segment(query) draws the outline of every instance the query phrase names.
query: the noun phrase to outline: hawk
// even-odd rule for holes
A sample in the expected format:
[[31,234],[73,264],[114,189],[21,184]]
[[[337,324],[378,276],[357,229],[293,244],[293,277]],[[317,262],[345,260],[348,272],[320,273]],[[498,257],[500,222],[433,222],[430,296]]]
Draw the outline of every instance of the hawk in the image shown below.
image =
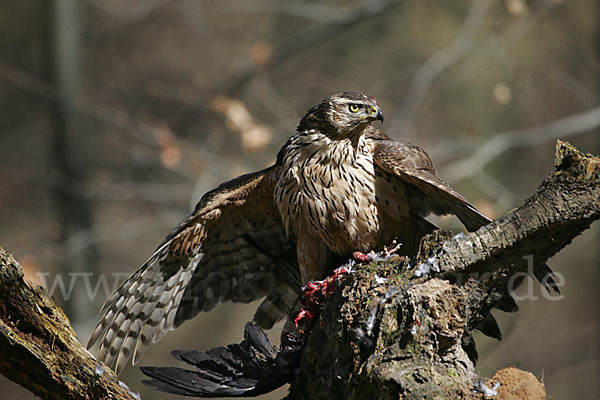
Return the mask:
[[361,93],[345,92],[330,96],[308,111],[299,124],[296,132],[279,151],[275,164],[263,170],[238,177],[205,194],[192,213],[169,234],[148,260],[111,295],[103,306],[101,319],[90,337],[88,348],[99,341],[98,358],[119,373],[132,355],[134,364],[139,360],[150,343],[159,341],[166,333],[201,312],[211,310],[218,302],[229,301],[246,303],[264,297],[254,316],[254,322],[266,330],[287,315],[296,305],[300,288],[311,280],[324,278],[340,262],[356,251],[378,249],[396,239],[402,244],[401,250],[408,255],[414,255],[421,237],[437,228],[423,218],[430,213],[438,215],[455,214],[470,232],[491,221],[438,176],[431,160],[424,150],[414,145],[394,141],[370,123],[383,120],[383,114],[375,99]]

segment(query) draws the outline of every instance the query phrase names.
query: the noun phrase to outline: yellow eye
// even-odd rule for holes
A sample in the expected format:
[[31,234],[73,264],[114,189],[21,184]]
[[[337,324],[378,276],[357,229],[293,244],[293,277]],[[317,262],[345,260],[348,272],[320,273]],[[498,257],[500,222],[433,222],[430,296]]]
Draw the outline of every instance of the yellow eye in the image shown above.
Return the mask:
[[349,106],[349,110],[353,113],[357,113],[359,110],[359,106],[356,104],[350,104]]

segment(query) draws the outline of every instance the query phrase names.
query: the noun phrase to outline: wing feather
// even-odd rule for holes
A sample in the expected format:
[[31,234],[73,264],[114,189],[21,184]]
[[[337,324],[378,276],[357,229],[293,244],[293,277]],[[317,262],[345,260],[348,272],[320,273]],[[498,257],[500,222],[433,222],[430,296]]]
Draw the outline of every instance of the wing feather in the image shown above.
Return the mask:
[[401,143],[390,140],[374,138],[374,160],[377,166],[385,172],[396,175],[416,189],[416,194],[420,201],[418,207],[423,208],[422,213],[426,215],[429,211],[438,215],[455,214],[469,231],[474,231],[491,221],[462,196],[447,184],[437,175],[435,167],[426,152],[420,147],[406,143]]
[[[374,147],[374,163],[385,172],[394,174],[417,189],[417,195],[420,204],[416,208],[425,206],[424,213],[430,211],[438,215],[455,214],[470,232],[474,231],[492,221],[480,212],[461,195],[447,184],[437,175],[436,170],[431,160],[425,151],[419,147],[411,144],[395,142],[388,137],[382,132],[375,128],[370,128],[367,137],[372,143]],[[547,264],[541,264],[534,267],[534,274],[547,290],[558,292],[558,288],[553,278],[554,274]],[[545,281],[543,279],[548,276]]]
[[102,317],[89,339],[88,348],[99,341],[98,358],[119,373],[132,355],[134,364],[141,358],[150,343],[159,341],[166,333],[201,311],[208,311],[221,301],[247,302],[263,297],[272,292],[285,293],[284,287],[293,288],[299,280],[294,239],[287,238],[279,215],[273,204],[273,190],[279,167],[274,166],[258,172],[242,176],[226,183],[203,196],[193,212],[168,235],[148,261],[121,285],[109,298],[102,309]]

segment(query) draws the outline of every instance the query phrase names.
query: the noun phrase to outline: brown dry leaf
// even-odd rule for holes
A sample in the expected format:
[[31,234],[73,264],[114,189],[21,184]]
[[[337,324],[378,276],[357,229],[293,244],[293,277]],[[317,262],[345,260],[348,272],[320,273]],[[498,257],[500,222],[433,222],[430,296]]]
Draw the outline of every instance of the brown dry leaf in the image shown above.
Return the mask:
[[211,108],[225,117],[225,122],[228,128],[241,135],[241,145],[244,150],[254,152],[260,151],[270,144],[272,137],[270,129],[265,125],[256,122],[242,101],[221,96],[216,96],[211,103]]
[[497,83],[493,89],[493,96],[496,102],[502,105],[507,105],[511,102],[512,98],[512,92],[510,88],[506,85],[502,83]]
[[255,126],[242,132],[242,147],[247,150],[252,151],[259,151],[265,148],[271,141],[271,133],[269,129],[262,125],[255,125]]
[[525,0],[505,0],[505,5],[508,11],[512,16],[517,17],[521,17],[527,14],[529,10],[528,6]]
[[249,56],[253,63],[258,66],[263,66],[268,63],[271,57],[272,51],[272,46],[268,43],[263,41],[259,41],[254,43],[249,50]]
[[238,100],[221,97],[215,100],[216,104],[215,109],[224,115],[226,119],[226,122],[229,128],[236,131],[241,131],[249,128],[254,124],[253,119],[246,107],[242,102]]
[[166,125],[162,124],[159,128],[155,130],[155,137],[159,144],[161,161],[167,168],[174,168],[181,162],[181,153],[177,145],[175,135]]

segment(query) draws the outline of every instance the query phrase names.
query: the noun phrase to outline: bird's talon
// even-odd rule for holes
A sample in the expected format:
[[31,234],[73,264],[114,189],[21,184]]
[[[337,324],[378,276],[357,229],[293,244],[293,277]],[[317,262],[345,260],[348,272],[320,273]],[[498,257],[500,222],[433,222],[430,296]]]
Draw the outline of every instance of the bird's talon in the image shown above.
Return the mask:
[[397,241],[393,240],[391,244],[388,246],[384,246],[384,250],[383,252],[386,257],[390,257],[398,251],[402,245],[402,243],[397,243]]

